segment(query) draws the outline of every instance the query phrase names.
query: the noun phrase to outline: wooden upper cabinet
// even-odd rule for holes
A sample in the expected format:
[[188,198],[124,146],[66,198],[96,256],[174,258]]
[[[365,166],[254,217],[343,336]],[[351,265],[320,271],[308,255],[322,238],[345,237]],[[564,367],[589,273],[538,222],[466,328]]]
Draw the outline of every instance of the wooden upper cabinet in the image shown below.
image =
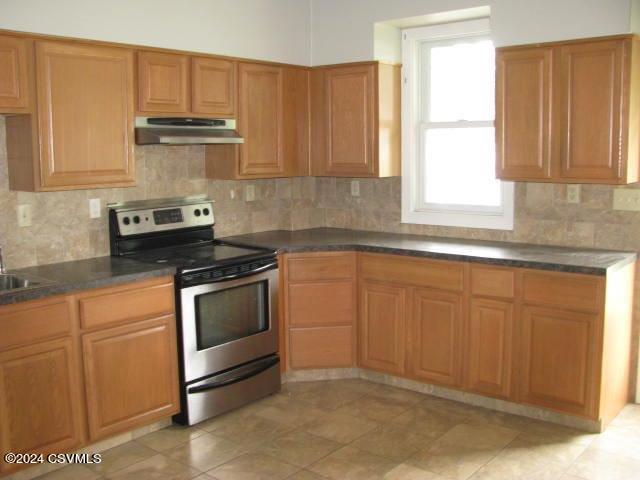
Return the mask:
[[623,83],[628,72],[623,72],[623,64],[626,56],[630,54],[631,40],[611,40],[607,41],[570,44],[559,47],[559,68],[558,111],[561,170],[560,177],[570,179],[590,179],[616,182],[623,177],[623,131],[628,128],[621,114],[625,104],[623,93]]
[[407,288],[400,286],[395,286],[364,281],[361,285],[360,292],[359,350],[360,354],[359,365],[386,372],[401,374],[405,373],[406,316]]
[[30,106],[30,93],[29,89],[30,79],[30,66],[32,51],[32,41],[28,39],[9,36],[0,36],[0,113],[26,112]]
[[318,176],[375,177],[398,176],[400,172],[400,67],[375,62],[341,66],[322,67],[313,70],[311,86],[312,98],[312,142],[313,146],[312,173]]
[[133,97],[133,52],[126,49],[92,45],[61,42],[36,42],[36,55],[39,129],[40,137],[40,178],[42,190],[100,187],[129,186],[134,184],[135,179],[133,149],[134,139],[133,124],[134,120]]
[[142,51],[138,54],[138,108],[140,112],[156,114],[161,113],[188,113],[191,108],[190,61],[190,57],[185,55]]
[[[75,346],[71,336],[6,351],[0,354],[0,448],[1,452],[28,453],[59,453],[79,447],[83,441],[84,424],[80,381],[78,373],[80,368]],[[16,469],[20,465],[7,465],[0,458],[0,472],[4,473]]]
[[462,295],[429,289],[415,289],[413,296],[413,306],[411,330],[411,373],[416,377],[423,380],[454,387],[462,386],[462,337],[464,317]]
[[553,48],[531,48],[500,52],[497,57],[496,74],[496,135],[497,177],[504,178],[550,179],[551,174],[551,126],[552,70]]
[[200,114],[206,114],[217,117],[233,117],[235,112],[236,94],[236,65],[233,61],[204,57],[191,57],[191,74],[192,112]]
[[640,46],[637,37],[630,35],[544,44],[537,46],[512,47],[502,48],[497,50],[496,103],[497,176],[503,180],[546,181],[561,183],[587,183],[624,184],[637,182],[640,157],[640,136],[637,132],[640,126]]
[[284,171],[284,166],[282,150],[283,138],[283,113],[282,109],[283,89],[283,75],[282,68],[258,64],[240,63],[238,70],[239,74],[239,105],[238,130],[245,139],[245,143],[240,146],[240,174],[249,175],[269,174],[282,175]]

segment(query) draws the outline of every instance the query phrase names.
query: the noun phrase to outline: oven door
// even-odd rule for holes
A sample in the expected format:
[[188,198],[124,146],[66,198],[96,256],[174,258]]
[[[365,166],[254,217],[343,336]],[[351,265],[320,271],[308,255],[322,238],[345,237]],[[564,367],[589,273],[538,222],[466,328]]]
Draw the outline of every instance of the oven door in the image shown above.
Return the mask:
[[186,383],[251,361],[277,352],[278,348],[277,302],[278,278],[278,268],[262,272],[248,275],[242,278],[181,288],[181,308],[184,373]]

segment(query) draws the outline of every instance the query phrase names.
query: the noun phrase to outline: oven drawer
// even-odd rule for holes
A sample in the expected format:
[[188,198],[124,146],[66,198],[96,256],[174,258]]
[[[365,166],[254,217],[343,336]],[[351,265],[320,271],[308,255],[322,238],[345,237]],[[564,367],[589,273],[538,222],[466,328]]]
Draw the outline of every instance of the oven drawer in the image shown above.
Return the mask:
[[273,355],[255,361],[232,370],[183,387],[183,397],[186,401],[180,414],[173,418],[179,423],[191,425],[239,407],[258,399],[279,391],[281,386],[280,367],[279,356]]

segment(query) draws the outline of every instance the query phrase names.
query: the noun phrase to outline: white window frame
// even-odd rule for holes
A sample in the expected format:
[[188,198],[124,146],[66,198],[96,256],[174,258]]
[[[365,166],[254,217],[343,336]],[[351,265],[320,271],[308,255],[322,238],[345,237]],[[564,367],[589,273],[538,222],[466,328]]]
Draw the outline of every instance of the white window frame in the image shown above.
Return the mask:
[[462,121],[452,122],[417,123],[425,100],[421,95],[421,71],[422,63],[419,58],[420,52],[419,45],[425,42],[443,44],[450,44],[461,38],[468,37],[489,37],[490,29],[489,19],[481,19],[402,30],[403,73],[402,92],[402,222],[433,225],[509,230],[513,230],[514,208],[514,186],[512,182],[501,182],[502,203],[500,207],[433,204],[424,204],[423,163],[419,141],[422,137],[421,132],[428,127],[453,128],[467,127],[494,126],[495,121]]

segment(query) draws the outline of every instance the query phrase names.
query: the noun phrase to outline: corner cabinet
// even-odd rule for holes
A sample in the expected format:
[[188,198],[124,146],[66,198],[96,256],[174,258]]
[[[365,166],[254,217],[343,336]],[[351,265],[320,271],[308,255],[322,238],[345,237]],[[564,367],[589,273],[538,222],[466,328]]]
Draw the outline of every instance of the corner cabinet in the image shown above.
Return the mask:
[[377,62],[313,68],[311,84],[312,114],[312,142],[314,146],[312,160],[312,175],[319,176],[367,177],[400,176],[400,67]]
[[640,123],[640,47],[638,37],[631,35],[625,35],[530,46],[506,47],[497,50],[496,65],[496,111],[497,177],[504,180],[580,183],[627,184],[639,181],[640,139],[636,132]]
[[28,112],[31,105],[30,81],[32,77],[30,70],[31,63],[30,58],[33,54],[33,41],[29,39],[2,35],[0,39],[0,113],[19,113]]
[[217,179],[244,179],[300,176],[309,174],[309,69],[294,67],[284,67],[255,63],[241,62],[238,66],[237,90],[238,94],[238,130],[245,143],[238,145],[208,145],[205,150],[205,165],[207,177]]
[[10,188],[18,190],[39,191],[133,186],[136,180],[134,163],[133,52],[128,49],[67,42],[35,41],[35,62],[37,97],[37,114],[8,116],[6,122]]

